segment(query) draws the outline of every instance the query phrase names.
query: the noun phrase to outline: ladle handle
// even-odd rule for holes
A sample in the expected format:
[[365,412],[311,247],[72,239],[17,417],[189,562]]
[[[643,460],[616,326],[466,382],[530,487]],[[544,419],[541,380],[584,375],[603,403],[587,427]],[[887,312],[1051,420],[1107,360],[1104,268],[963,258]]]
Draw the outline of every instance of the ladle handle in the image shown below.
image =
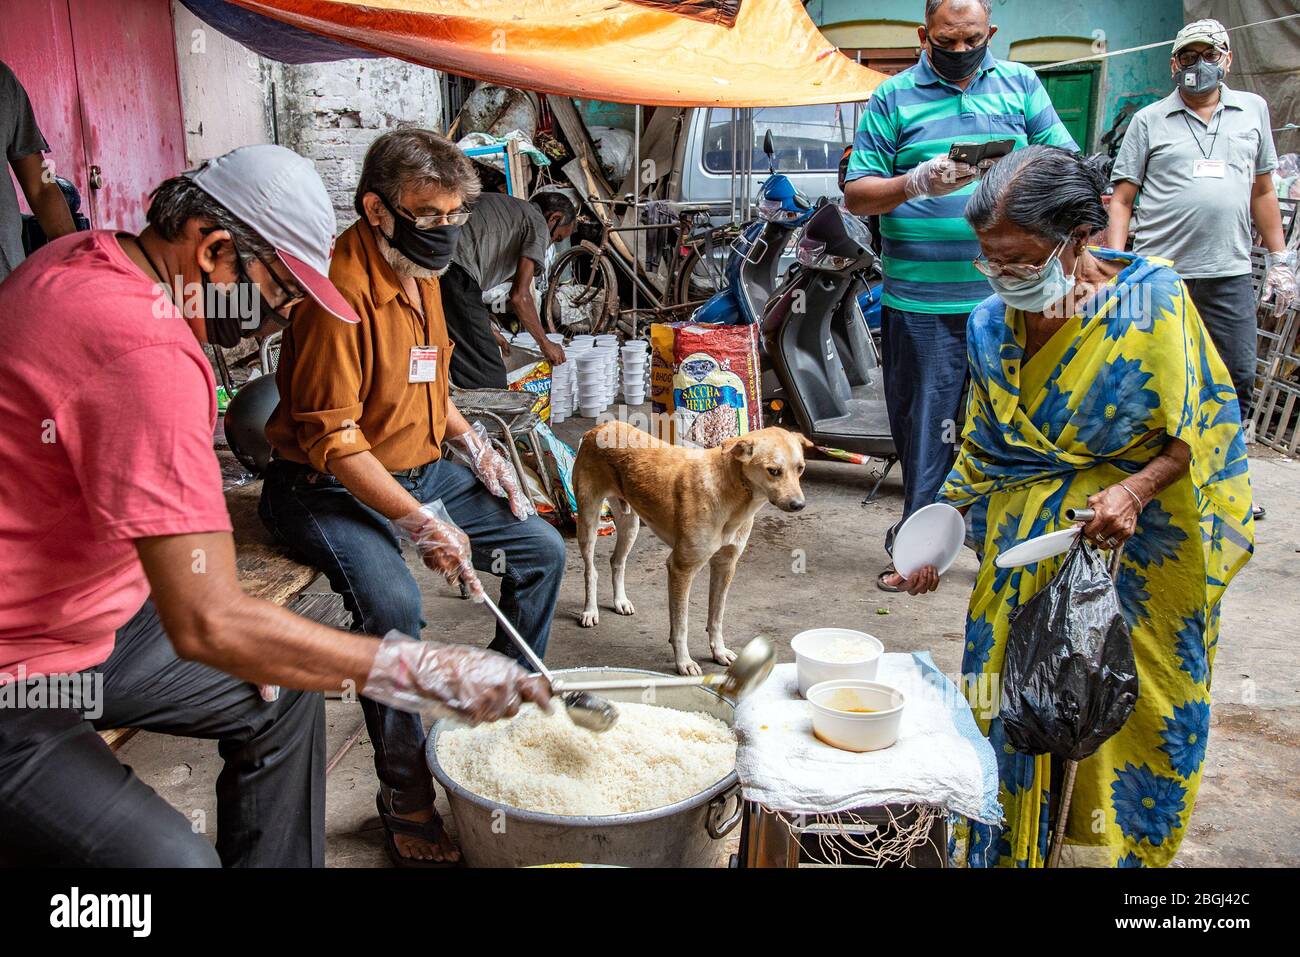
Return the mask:
[[711,686],[724,684],[726,678],[726,674],[711,674],[709,675],[669,677],[653,677],[622,679],[600,679],[588,681],[552,681],[552,690],[558,693],[573,691],[592,691],[697,686]]
[[502,627],[514,642],[536,671],[545,677],[554,689],[555,683],[553,677],[541,660],[536,654],[490,597],[484,594],[482,600],[495,616]]

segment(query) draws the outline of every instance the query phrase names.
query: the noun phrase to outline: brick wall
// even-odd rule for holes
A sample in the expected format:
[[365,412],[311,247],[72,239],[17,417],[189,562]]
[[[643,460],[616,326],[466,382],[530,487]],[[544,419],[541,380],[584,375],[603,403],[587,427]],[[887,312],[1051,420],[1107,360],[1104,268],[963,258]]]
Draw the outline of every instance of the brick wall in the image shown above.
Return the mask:
[[354,220],[353,194],[367,148],[380,133],[407,123],[437,129],[442,128],[440,74],[430,69],[391,59],[353,60],[299,66],[275,64],[270,75],[279,142],[313,160],[333,200],[340,230]]

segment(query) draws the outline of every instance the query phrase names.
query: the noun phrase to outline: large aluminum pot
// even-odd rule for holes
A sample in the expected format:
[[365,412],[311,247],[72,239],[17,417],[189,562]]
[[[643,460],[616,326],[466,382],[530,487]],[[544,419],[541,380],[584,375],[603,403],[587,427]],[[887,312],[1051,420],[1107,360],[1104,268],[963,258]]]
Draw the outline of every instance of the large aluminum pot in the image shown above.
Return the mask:
[[[742,801],[739,780],[734,770],[700,793],[674,804],[636,813],[599,816],[561,816],[506,807],[469,791],[448,776],[437,759],[438,736],[455,722],[435,722],[426,744],[427,762],[435,779],[447,792],[465,862],[472,867],[513,867],[561,863],[603,864],[636,867],[700,867],[716,865],[720,848],[716,842],[733,829],[740,819]],[[713,691],[698,686],[656,689],[654,705],[707,713],[733,726],[734,706]],[[560,670],[555,673],[579,680],[638,677],[657,673],[630,669],[585,668]],[[600,693],[613,701],[641,702],[644,693],[635,689]]]

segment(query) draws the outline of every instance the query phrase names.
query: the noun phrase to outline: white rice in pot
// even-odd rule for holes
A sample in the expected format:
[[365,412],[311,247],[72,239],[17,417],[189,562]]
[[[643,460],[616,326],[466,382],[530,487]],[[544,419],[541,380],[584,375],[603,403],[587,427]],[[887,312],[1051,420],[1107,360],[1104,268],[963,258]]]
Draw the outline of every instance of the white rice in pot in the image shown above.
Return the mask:
[[442,732],[437,743],[438,761],[448,776],[468,790],[500,804],[531,811],[568,816],[633,813],[665,806],[695,795],[721,780],[735,768],[735,735],[725,723],[707,714],[635,703],[618,702],[619,720],[611,730],[598,734],[575,726],[561,706],[552,715],[527,704],[514,719]]

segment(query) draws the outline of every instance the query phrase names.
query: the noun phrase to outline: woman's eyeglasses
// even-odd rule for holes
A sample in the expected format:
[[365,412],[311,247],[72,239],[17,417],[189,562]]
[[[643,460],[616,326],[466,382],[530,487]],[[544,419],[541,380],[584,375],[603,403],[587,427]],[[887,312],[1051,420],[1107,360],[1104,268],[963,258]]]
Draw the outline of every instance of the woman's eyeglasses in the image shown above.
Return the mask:
[[993,263],[982,255],[971,261],[977,270],[988,278],[1001,278],[1005,277],[1026,280],[1038,279],[1051,262],[1062,252],[1068,240],[1063,240],[1041,264],[1015,263]]
[[1179,66],[1184,68],[1193,66],[1199,60],[1212,64],[1219,63],[1225,53],[1215,48],[1209,48],[1203,51],[1184,50],[1175,55],[1175,59]]

